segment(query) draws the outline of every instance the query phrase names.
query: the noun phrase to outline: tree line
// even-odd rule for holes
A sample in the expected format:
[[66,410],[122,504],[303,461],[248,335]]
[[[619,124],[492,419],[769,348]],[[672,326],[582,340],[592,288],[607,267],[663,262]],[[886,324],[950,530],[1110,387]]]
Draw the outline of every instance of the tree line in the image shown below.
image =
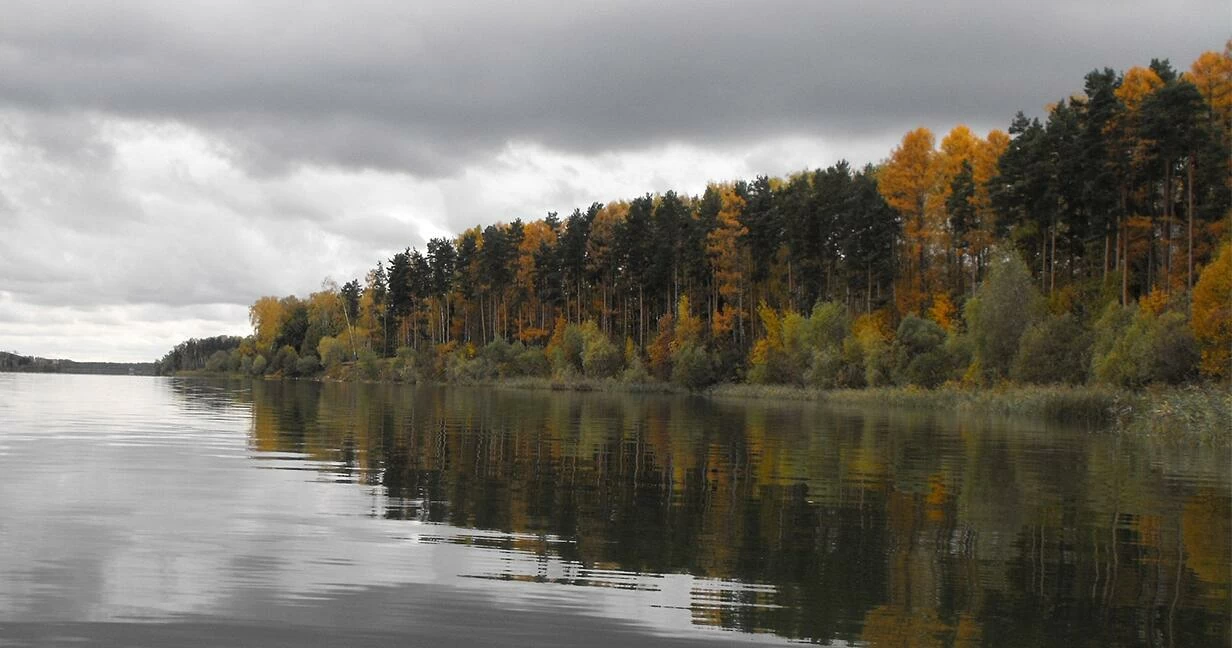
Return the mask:
[[[1226,375],[1232,335],[1228,302],[1229,151],[1232,147],[1232,50],[1205,52],[1184,72],[1162,59],[1121,73],[1101,68],[1085,75],[1082,91],[1051,104],[1043,120],[1018,114],[1006,130],[980,136],[960,124],[939,140],[925,127],[910,131],[882,163],[854,169],[847,161],[786,177],[710,183],[699,197],[669,191],[575,209],[571,214],[472,227],[453,238],[437,238],[378,262],[366,276],[303,297],[262,297],[250,309],[254,335],[214,359],[223,368],[260,373],[311,373],[358,360],[372,372],[391,371],[415,379],[479,379],[518,374],[572,374],[671,379],[690,385],[743,380],[849,386],[890,383],[937,384],[950,379],[987,382],[1009,377],[1039,382],[1103,379],[1124,384],[1193,379],[1199,366],[1210,376]],[[1082,365],[1067,372],[1027,366],[1044,351]],[[1024,341],[1047,346],[1061,334],[1082,348],[1023,349]],[[1182,347],[1182,366],[1163,371],[1156,361]]]

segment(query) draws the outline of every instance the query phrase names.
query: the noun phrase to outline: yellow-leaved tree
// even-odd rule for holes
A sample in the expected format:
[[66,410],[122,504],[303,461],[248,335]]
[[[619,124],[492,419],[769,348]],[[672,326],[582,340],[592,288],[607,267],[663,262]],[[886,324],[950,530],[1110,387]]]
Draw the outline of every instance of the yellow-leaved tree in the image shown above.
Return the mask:
[[897,305],[900,313],[919,312],[925,303],[928,292],[924,277],[927,270],[927,237],[925,217],[927,199],[934,184],[934,136],[928,128],[918,128],[907,133],[878,174],[878,190],[888,204],[902,215],[905,246],[902,280],[896,294]]
[[287,315],[284,305],[277,297],[267,296],[259,298],[250,308],[249,318],[255,333],[257,351],[264,354],[270,352],[275,341],[280,332]]
[[1232,243],[1225,243],[1216,259],[1204,268],[1194,289],[1193,294],[1191,327],[1201,347],[1201,369],[1204,374],[1217,378],[1225,378],[1232,375],[1232,299]]
[[1226,139],[1232,134],[1232,41],[1228,41],[1223,52],[1207,51],[1200,55],[1193,63],[1184,78],[1195,85],[1206,101],[1209,112],[1209,124],[1221,128]]
[[687,295],[681,295],[678,301],[673,342],[671,346],[673,353],[689,346],[700,344],[704,323],[692,313],[690,302]]
[[716,339],[728,334],[736,335],[743,321],[743,294],[744,272],[744,239],[748,234],[748,229],[741,223],[740,218],[746,202],[730,184],[717,186],[721,199],[721,205],[715,229],[707,235],[706,250],[713,272],[718,293],[723,303],[716,311],[712,319],[712,334]]

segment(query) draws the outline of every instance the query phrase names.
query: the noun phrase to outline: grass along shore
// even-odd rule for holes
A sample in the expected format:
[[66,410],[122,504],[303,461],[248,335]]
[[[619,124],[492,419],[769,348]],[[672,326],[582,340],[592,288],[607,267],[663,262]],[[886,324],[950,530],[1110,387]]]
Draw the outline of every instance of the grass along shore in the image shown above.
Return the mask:
[[[863,407],[888,407],[1016,417],[1075,424],[1139,436],[1149,436],[1185,443],[1232,447],[1232,389],[1225,383],[1178,386],[1156,386],[1139,391],[1100,386],[1049,385],[1045,386],[1006,384],[989,388],[945,386],[934,389],[911,387],[885,387],[825,390],[800,386],[723,383],[695,393],[704,398],[818,402],[838,406]],[[625,382],[617,379],[520,377],[460,384],[519,390],[683,395],[692,393],[682,387],[664,382]],[[350,363],[305,381],[398,383],[383,371],[374,379],[364,377],[357,364]],[[244,378],[244,374],[183,371],[176,375],[187,376]]]
[[1039,386],[1007,385],[991,388],[943,387],[931,390],[910,387],[822,390],[797,387],[729,384],[717,386],[707,393],[713,398],[745,398],[818,401],[836,405],[911,408],[978,414],[1004,415],[1078,424],[1132,434],[1209,445],[1232,446],[1232,392],[1227,385],[1217,384],[1174,387],[1153,387],[1139,392],[1098,386]]

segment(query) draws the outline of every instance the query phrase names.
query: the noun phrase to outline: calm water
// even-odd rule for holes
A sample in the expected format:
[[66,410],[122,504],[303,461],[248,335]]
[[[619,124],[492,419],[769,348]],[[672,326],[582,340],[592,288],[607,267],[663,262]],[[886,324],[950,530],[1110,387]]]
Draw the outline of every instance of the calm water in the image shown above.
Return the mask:
[[831,410],[815,405],[707,401],[703,399],[373,386],[0,374],[0,645],[439,645],[713,645],[799,641],[880,646],[1228,646],[1232,569],[1232,482],[1226,452],[1187,449],[1070,429],[896,411]]

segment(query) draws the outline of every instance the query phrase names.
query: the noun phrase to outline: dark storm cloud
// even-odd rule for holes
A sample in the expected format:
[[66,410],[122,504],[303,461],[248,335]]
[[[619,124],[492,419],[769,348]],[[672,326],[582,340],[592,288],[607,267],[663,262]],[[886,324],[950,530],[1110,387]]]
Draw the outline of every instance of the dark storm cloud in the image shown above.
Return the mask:
[[201,9],[179,3],[9,3],[0,26],[0,103],[37,112],[91,111],[120,116],[181,121],[225,139],[231,152],[255,172],[277,174],[301,162],[361,168],[395,168],[421,175],[446,175],[517,140],[575,153],[636,149],[662,142],[729,143],[777,134],[874,132],[937,123],[1005,124],[1019,108],[1030,111],[1080,88],[1082,73],[1097,66],[1125,67],[1168,55],[1183,66],[1203,49],[1219,48],[1227,34],[1227,4],[1209,1],[1116,4],[1055,0],[1041,3],[931,2],[896,6],[863,2],[487,3],[480,5],[385,3],[212,3]]

